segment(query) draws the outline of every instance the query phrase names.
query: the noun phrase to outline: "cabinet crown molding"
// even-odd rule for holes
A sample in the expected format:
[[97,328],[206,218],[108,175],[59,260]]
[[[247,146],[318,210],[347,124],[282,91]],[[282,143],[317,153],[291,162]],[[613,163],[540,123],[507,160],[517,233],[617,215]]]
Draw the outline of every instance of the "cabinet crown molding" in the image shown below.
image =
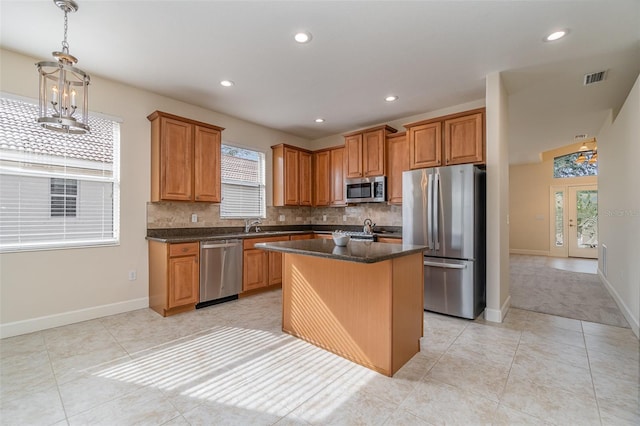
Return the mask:
[[210,128],[222,131],[225,129],[215,125],[194,120],[180,116],[160,111],[156,110],[147,117],[148,121],[152,121],[160,117],[168,118],[182,121],[191,124]]
[[425,124],[447,120],[455,118],[469,115],[477,113],[485,113],[487,108],[483,107],[475,109],[464,111],[443,116],[440,116],[422,120],[405,124],[402,125],[407,129],[417,126]]
[[386,136],[387,138],[388,139],[397,138],[406,136],[407,131],[403,131],[401,132],[393,133]]
[[284,147],[297,150],[298,151],[306,152],[308,153],[312,153],[315,151],[311,151],[307,149],[296,146],[283,143],[279,143],[281,144],[277,144],[270,147],[271,149],[275,149],[279,147]]
[[398,130],[388,125],[379,125],[381,126],[377,126],[373,127],[350,132],[342,136],[346,137],[362,133],[365,133],[373,131],[381,130],[385,130],[391,133],[396,133],[397,131]]

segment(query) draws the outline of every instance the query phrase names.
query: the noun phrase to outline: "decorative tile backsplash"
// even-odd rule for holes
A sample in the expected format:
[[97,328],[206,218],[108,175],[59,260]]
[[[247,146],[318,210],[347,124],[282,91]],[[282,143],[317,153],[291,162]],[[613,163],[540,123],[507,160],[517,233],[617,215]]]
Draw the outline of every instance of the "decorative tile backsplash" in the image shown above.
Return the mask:
[[[341,226],[346,225],[362,225],[365,219],[369,218],[379,226],[402,226],[402,206],[392,206],[381,203],[368,203],[351,206],[340,207],[267,207],[266,218],[262,220],[263,226],[301,225],[306,224],[331,225]],[[214,227],[233,227],[244,226],[244,219],[220,219],[220,204],[176,202],[147,202],[147,229],[176,228]],[[197,215],[197,222],[190,222],[193,214]],[[284,221],[280,220],[280,215],[284,215]]]

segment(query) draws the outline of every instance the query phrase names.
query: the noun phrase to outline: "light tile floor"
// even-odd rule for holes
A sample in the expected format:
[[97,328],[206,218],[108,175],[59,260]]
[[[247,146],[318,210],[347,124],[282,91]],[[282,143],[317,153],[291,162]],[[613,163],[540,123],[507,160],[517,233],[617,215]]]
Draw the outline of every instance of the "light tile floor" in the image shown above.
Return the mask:
[[464,320],[428,313],[424,315],[425,335],[421,351],[391,379],[366,369],[281,332],[280,290],[167,318],[146,309],[6,339],[0,340],[0,412],[2,425],[214,425],[331,425],[379,424],[390,425],[477,424],[640,425],[638,341],[630,330],[515,309],[511,309],[503,324]]

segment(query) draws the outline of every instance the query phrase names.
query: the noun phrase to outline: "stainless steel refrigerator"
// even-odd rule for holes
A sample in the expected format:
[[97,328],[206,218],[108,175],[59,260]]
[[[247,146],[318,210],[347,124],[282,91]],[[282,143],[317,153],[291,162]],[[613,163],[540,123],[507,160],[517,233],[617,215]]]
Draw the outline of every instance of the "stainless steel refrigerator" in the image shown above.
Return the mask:
[[486,186],[485,171],[473,165],[459,165],[408,171],[403,173],[403,229],[403,242],[429,247],[424,252],[424,310],[472,319],[476,317],[485,309],[486,250],[485,191]]

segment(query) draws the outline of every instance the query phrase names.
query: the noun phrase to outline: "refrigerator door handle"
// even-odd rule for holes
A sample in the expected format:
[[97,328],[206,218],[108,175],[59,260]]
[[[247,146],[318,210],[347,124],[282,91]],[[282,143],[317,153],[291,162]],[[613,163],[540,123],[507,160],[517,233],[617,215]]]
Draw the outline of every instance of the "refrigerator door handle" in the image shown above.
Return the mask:
[[424,266],[428,266],[444,268],[453,269],[464,269],[468,266],[465,264],[458,264],[442,263],[436,262],[424,261]]
[[439,250],[439,198],[440,180],[440,176],[437,170],[434,174],[434,188],[433,205],[434,211],[433,215],[434,225],[433,224],[434,247],[436,251]]
[[433,208],[432,204],[433,196],[433,174],[430,173],[428,176],[427,193],[427,243],[429,250],[433,250],[434,246],[433,235]]

